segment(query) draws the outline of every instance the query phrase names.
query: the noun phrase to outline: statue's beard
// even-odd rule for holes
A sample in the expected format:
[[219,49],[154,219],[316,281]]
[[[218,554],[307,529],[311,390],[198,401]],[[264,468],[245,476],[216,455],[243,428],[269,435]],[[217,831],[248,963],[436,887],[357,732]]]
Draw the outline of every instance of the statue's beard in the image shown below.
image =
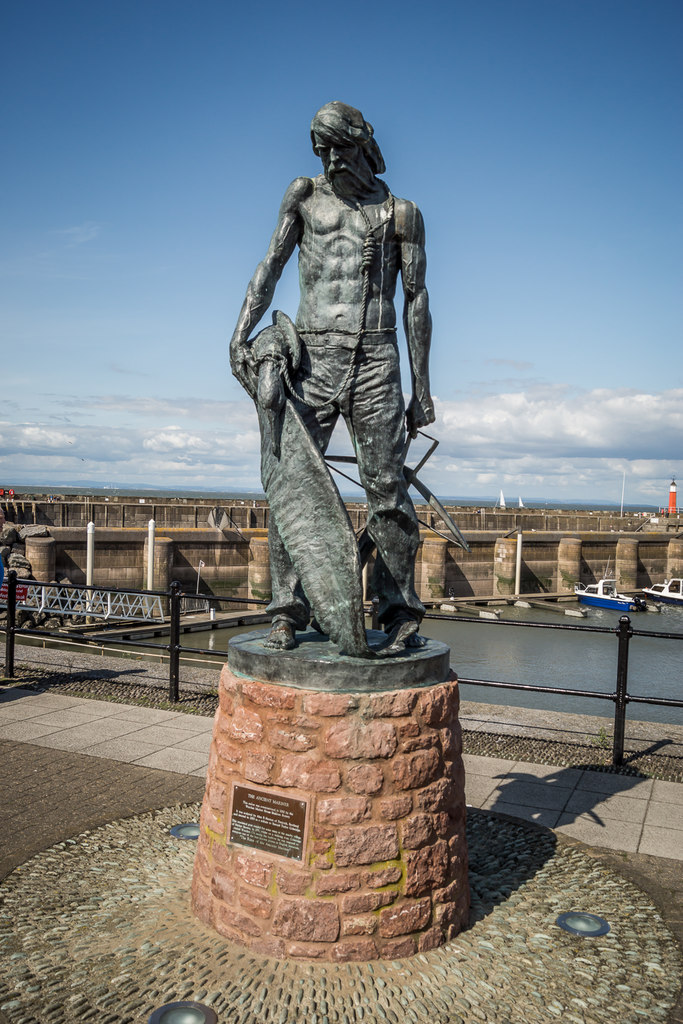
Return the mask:
[[345,165],[340,169],[326,168],[326,175],[336,193],[343,196],[354,197],[364,196],[373,192],[376,187],[376,179],[368,164],[364,162],[358,166]]

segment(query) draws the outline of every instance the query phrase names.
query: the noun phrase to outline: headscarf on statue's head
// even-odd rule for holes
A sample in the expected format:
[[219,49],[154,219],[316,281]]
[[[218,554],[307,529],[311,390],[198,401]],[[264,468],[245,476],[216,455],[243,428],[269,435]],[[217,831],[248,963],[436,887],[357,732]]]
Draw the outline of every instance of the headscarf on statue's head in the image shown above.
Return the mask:
[[374,176],[384,173],[386,168],[380,149],[374,138],[374,131],[372,125],[364,119],[362,113],[357,109],[338,101],[333,101],[322,107],[316,114],[311,123],[311,139],[314,152],[325,162],[320,146],[331,145],[347,146],[352,143],[360,147],[371,171]]

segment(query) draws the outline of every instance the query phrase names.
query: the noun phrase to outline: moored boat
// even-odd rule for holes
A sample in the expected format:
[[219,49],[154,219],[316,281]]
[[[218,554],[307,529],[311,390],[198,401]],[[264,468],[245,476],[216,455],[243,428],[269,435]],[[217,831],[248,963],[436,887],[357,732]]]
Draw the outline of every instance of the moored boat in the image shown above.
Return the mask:
[[646,609],[646,603],[641,597],[632,597],[618,593],[615,579],[603,578],[596,583],[587,585],[580,583],[575,585],[575,593],[580,603],[592,606],[625,611],[641,611]]
[[643,593],[652,599],[657,602],[668,603],[683,606],[683,579],[679,578],[673,578],[662,584],[655,584],[648,588],[643,588]]

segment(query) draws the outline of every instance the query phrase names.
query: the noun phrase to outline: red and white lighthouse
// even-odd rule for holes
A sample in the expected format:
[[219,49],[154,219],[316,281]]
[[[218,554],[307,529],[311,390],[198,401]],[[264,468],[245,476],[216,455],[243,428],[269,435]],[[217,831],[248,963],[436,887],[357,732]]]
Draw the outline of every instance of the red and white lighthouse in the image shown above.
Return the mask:
[[672,480],[669,492],[669,498],[668,513],[675,515],[677,511],[677,486],[674,478]]

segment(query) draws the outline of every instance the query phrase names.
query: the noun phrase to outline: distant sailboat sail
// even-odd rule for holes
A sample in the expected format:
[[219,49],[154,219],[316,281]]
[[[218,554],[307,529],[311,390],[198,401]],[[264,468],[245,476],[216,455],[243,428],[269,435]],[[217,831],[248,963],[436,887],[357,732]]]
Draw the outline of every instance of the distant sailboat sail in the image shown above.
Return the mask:
[[503,490],[501,489],[499,498],[498,507],[502,509],[506,509],[506,504],[503,492]]
[[521,496],[519,496],[518,501],[518,506],[519,508],[523,508],[525,507],[523,502],[521,498]]

